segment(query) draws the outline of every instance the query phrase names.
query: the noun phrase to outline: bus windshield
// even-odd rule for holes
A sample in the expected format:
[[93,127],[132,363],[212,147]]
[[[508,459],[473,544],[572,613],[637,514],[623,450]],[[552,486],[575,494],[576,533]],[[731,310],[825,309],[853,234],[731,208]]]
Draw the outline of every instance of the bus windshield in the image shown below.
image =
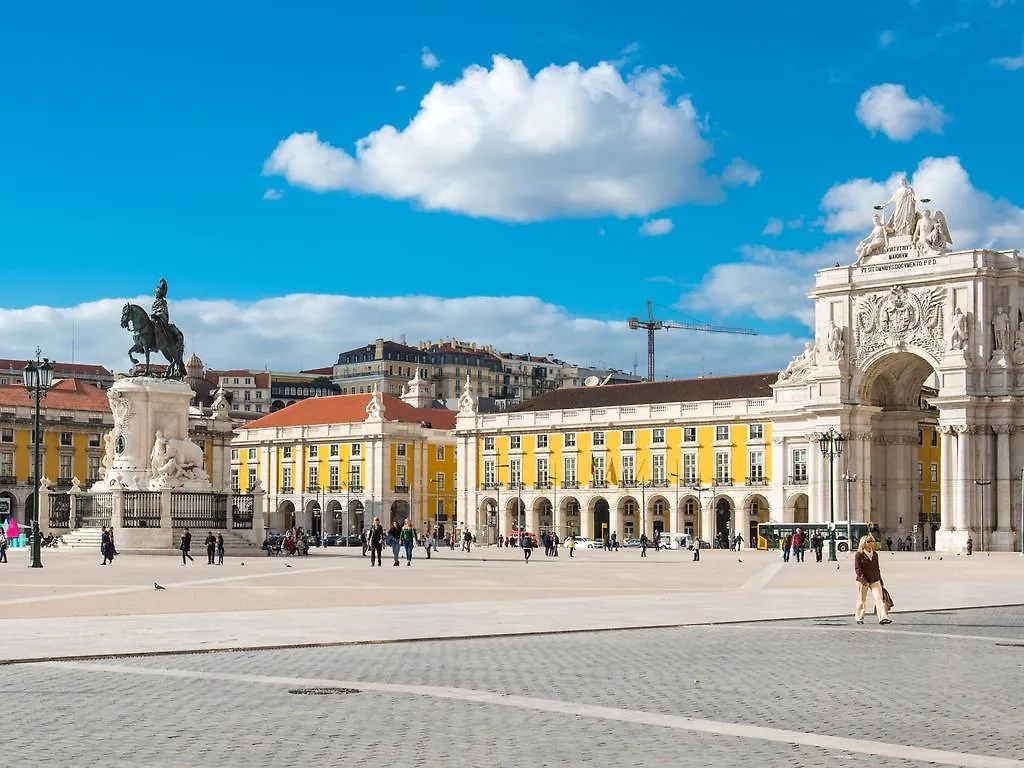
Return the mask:
[[[758,524],[757,548],[763,550],[772,550],[779,549],[784,538],[788,535],[792,536],[799,527],[805,535],[805,546],[809,546],[809,540],[817,530],[827,544],[829,540],[829,523],[786,523],[768,522]],[[845,552],[855,547],[860,537],[872,533],[880,537],[879,527],[874,522],[851,522],[843,520],[835,522],[835,533],[838,551]]]

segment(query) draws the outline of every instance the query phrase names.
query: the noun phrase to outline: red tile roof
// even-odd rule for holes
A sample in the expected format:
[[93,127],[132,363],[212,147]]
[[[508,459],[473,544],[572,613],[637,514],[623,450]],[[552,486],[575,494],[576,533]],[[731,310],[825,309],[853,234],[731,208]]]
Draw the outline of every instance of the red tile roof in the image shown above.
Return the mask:
[[304,370],[300,371],[301,373],[306,374],[311,374],[318,375],[329,376],[333,374],[333,367],[330,366],[326,367]]
[[[55,374],[78,375],[87,375],[113,377],[112,373],[102,365],[90,364],[55,362],[51,362],[53,363]],[[0,369],[5,370],[23,370],[27,362],[27,360],[0,359]]]
[[[366,407],[371,398],[371,394],[348,394],[304,399],[247,424],[245,429],[298,426],[319,424],[352,423],[366,421]],[[455,428],[456,413],[447,409],[416,409],[393,395],[381,395],[385,410],[384,418],[388,421],[411,423],[429,422],[434,429],[450,430]]]
[[[75,410],[110,413],[110,408],[106,393],[97,386],[75,379],[61,379],[56,381],[41,402],[43,408],[67,410]],[[0,405],[13,406],[34,406],[34,400],[22,385],[0,387]]]

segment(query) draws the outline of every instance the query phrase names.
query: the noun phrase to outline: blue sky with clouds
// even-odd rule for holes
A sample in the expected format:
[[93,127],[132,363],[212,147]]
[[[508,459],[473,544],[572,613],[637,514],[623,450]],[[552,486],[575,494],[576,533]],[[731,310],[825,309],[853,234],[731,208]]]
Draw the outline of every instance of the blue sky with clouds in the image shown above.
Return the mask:
[[[0,167],[0,276],[9,288],[0,305],[0,327],[10,356],[41,343],[64,350],[72,321],[84,352],[112,365],[124,339],[103,324],[105,302],[146,293],[164,273],[186,329],[213,366],[310,367],[377,335],[416,338],[467,337],[505,347],[627,368],[643,349],[642,333],[622,333],[621,321],[653,298],[663,314],[754,326],[761,338],[667,338],[661,371],[675,375],[781,366],[808,333],[805,291],[817,267],[852,258],[850,244],[863,236],[872,201],[903,172],[946,213],[957,246],[1024,246],[1019,129],[1024,113],[1024,4],[1006,0],[934,0],[785,5],[731,1],[670,4],[638,0],[624,14],[622,4],[522,2],[497,8],[455,2],[331,3],[164,4],[55,2],[7,4],[0,12],[4,160]],[[222,326],[230,308],[248,317],[245,336],[229,338]],[[310,322],[332,326],[311,342]],[[491,297],[471,305],[451,303],[463,297]],[[261,327],[273,315],[279,328]]]

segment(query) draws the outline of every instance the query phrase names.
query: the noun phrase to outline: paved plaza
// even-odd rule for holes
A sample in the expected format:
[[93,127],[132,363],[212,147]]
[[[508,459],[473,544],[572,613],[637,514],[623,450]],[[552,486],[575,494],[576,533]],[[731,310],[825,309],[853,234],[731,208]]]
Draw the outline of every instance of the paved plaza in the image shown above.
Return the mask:
[[357,551],[321,550],[306,558],[235,557],[222,567],[182,564],[171,556],[122,556],[105,568],[90,554],[66,550],[45,553],[45,569],[32,571],[19,551],[0,570],[0,634],[5,660],[0,692],[16,730],[36,738],[6,740],[4,765],[78,766],[102,760],[112,766],[283,766],[385,763],[416,765],[645,765],[743,766],[921,765],[1024,766],[1024,709],[1015,687],[1024,670],[1024,558],[1014,555],[955,557],[913,553],[883,554],[883,573],[898,602],[893,626],[853,625],[851,562],[784,564],[771,553],[709,551],[695,564],[688,553],[586,552],[553,560],[539,553],[525,566],[519,552],[484,548],[469,554],[445,551],[407,566],[371,569]]

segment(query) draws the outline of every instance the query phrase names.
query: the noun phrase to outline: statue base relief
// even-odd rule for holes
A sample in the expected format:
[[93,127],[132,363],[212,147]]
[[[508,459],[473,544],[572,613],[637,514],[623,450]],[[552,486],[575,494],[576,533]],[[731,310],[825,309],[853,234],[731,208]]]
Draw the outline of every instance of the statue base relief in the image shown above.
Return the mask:
[[117,486],[130,490],[160,490],[213,491],[204,468],[203,450],[188,439],[189,404],[195,394],[184,381],[148,376],[119,377],[107,393],[115,421],[105,447],[103,478],[90,488],[96,492],[108,491]]

